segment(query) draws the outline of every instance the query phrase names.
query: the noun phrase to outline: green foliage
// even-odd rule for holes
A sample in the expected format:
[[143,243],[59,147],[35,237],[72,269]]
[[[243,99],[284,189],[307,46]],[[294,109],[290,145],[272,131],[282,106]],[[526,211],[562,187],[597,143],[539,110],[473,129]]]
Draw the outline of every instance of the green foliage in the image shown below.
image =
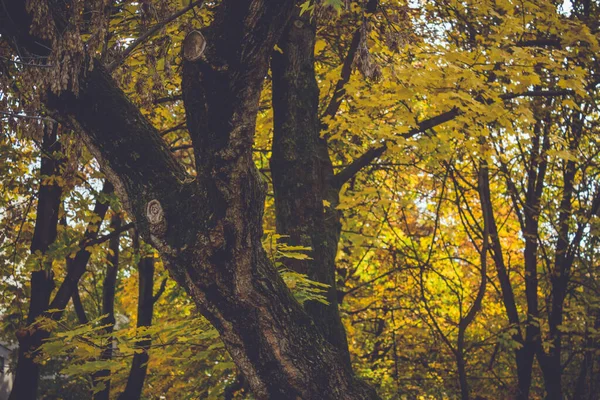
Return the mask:
[[278,268],[279,272],[287,286],[290,288],[294,296],[299,303],[303,304],[307,301],[316,301],[325,305],[329,304],[324,294],[329,286],[329,285],[308,279],[306,275],[291,270],[285,267],[285,259],[307,260],[311,258],[305,252],[309,252],[312,248],[303,246],[290,246],[281,241],[289,236],[268,232],[263,242],[263,245],[273,262]]

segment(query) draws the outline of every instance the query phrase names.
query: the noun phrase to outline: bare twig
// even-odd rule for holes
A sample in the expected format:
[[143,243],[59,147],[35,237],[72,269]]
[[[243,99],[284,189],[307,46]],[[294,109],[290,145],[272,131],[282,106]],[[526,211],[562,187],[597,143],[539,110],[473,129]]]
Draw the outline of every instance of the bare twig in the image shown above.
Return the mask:
[[83,247],[85,247],[99,244],[109,240],[114,237],[121,234],[123,232],[135,227],[135,225],[133,222],[124,225],[115,230],[110,233],[85,242],[83,243]]
[[183,97],[180,93],[180,95],[176,95],[167,97],[157,98],[154,102],[154,104],[159,104],[173,102],[178,101],[183,99]]
[[7,117],[17,118],[24,119],[31,119],[48,121],[53,123],[57,123],[57,121],[49,117],[35,116],[27,115],[12,113],[13,112],[0,111],[0,115],[1,114]]
[[164,136],[168,134],[185,128],[186,126],[186,122],[182,122],[182,123],[176,125],[161,132],[160,133],[161,136]]

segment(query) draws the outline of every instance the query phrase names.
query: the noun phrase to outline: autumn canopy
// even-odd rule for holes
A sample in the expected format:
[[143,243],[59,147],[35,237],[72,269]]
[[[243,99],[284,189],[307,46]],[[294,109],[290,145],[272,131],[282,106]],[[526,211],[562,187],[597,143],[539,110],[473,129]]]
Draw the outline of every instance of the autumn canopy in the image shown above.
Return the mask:
[[214,0],[0,0],[0,350],[0,399],[394,399],[600,399],[600,3],[596,0]]

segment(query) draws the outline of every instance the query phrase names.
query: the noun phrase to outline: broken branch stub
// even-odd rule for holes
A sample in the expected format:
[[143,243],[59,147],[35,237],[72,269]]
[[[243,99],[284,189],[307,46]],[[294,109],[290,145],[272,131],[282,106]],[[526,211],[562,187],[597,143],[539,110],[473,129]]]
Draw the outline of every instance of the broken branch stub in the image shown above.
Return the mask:
[[183,56],[186,61],[194,61],[199,59],[203,54],[205,50],[206,46],[206,41],[204,37],[200,31],[194,30],[187,34],[187,35],[183,42]]
[[163,221],[164,217],[164,213],[161,205],[158,200],[154,199],[147,203],[146,212],[146,216],[151,225],[155,225],[159,224]]

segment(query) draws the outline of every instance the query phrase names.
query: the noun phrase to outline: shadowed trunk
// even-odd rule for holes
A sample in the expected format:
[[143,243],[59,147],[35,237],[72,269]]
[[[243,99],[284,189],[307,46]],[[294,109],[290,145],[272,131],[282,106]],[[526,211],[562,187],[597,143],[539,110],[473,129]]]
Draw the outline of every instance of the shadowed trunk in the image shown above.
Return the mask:
[[[515,332],[511,337],[513,341],[522,345],[522,347],[515,350],[515,359],[517,374],[516,399],[521,400],[528,400],[531,383],[531,379],[535,350],[531,342],[525,342],[524,330],[522,329],[519,314],[516,305],[515,297],[512,285],[504,259],[503,250],[498,233],[498,229],[491,201],[489,179],[483,181],[480,198],[482,203],[486,203],[485,209],[489,213],[490,233],[490,252],[496,268],[497,278],[500,284],[503,305],[504,305],[508,321],[513,327],[517,328]],[[516,192],[511,184],[510,178],[506,177],[509,183],[509,189],[512,190],[511,194],[515,196]]]
[[19,345],[15,379],[9,400],[36,400],[40,371],[40,365],[33,361],[35,353],[49,333],[35,326],[35,319],[43,315],[48,309],[51,294],[55,286],[51,267],[52,259],[46,259],[46,254],[50,246],[56,240],[62,189],[56,182],[49,184],[44,179],[60,174],[61,158],[61,146],[58,140],[58,125],[54,123],[52,127],[45,126],[41,150],[40,183],[35,227],[31,247],[32,256],[41,257],[37,266],[37,270],[33,271],[31,277],[31,295],[27,321],[28,327],[17,332],[17,337]]
[[[138,294],[137,327],[142,328],[151,326],[155,299],[153,294],[154,276],[154,254],[141,258],[138,264],[138,275],[139,279]],[[141,397],[144,382],[147,372],[151,342],[150,336],[145,336],[140,340],[136,342],[136,351],[134,354],[130,371],[125,389],[118,397],[119,400],[135,400]]]
[[[272,157],[270,161],[275,199],[277,233],[290,236],[285,240],[289,245],[311,247],[310,260],[287,259],[284,263],[287,268],[307,275],[309,279],[329,285],[326,295],[329,305],[307,301],[305,308],[325,337],[343,355],[346,366],[351,370],[346,334],[339,314],[335,275],[335,260],[341,227],[340,214],[335,208],[338,202],[337,189],[332,187],[333,170],[326,143],[320,136],[321,123],[318,114],[319,91],[315,77],[314,63],[315,24],[307,14],[301,17],[297,15],[287,26],[278,44],[283,53],[273,52],[271,65],[273,90],[274,130]],[[330,201],[330,206],[325,206],[325,200]]]
[[[574,214],[573,205],[573,198],[575,190],[575,178],[578,171],[578,164],[573,160],[569,160],[564,163],[562,174],[562,191],[557,223],[558,228],[553,266],[547,266],[553,270],[550,278],[551,286],[550,308],[548,314],[549,338],[553,345],[546,352],[540,347],[538,354],[538,360],[543,374],[547,400],[563,400],[562,374],[562,336],[561,327],[563,323],[568,286],[571,278],[571,270],[576,256],[581,245],[583,229],[580,225],[574,230],[571,223]],[[574,112],[572,116],[570,130],[567,137],[569,144],[569,151],[576,153],[583,131],[583,113]],[[596,190],[596,197],[587,211],[588,217],[596,214],[600,205],[600,191]]]
[[[50,303],[51,293],[55,286],[52,277],[44,271],[35,271],[35,290],[33,286],[34,277],[32,274],[32,297],[30,303],[32,310],[30,315],[34,316],[30,323],[38,316],[45,314],[55,320],[61,319],[62,313],[68,303],[69,299],[73,296],[76,312],[81,323],[87,323],[87,318],[77,291],[76,291],[79,280],[85,271],[91,253],[85,247],[98,237],[98,229],[108,208],[108,203],[97,200],[92,214],[100,218],[89,223],[82,239],[79,244],[80,248],[73,259],[67,259],[67,275]],[[19,350],[19,360],[17,364],[17,372],[21,369],[29,372],[21,373],[28,378],[18,381],[20,386],[14,385],[11,394],[11,399],[35,399],[39,382],[39,366],[29,358],[21,355]],[[50,332],[43,330],[36,330],[34,335],[23,336],[24,344],[23,348],[28,348],[30,352],[37,350],[44,340],[50,336]],[[112,193],[112,185],[106,181],[101,193],[106,194]],[[38,213],[38,218],[46,218],[47,212]],[[61,310],[47,314],[48,309]]]
[[[274,129],[272,156],[270,160],[275,199],[277,233],[290,236],[286,240],[289,245],[311,247],[311,260],[286,260],[286,267],[306,275],[311,279],[328,285],[326,296],[329,305],[307,301],[305,308],[327,341],[334,346],[343,358],[347,370],[352,371],[346,333],[340,317],[336,284],[335,263],[341,231],[341,212],[336,209],[339,204],[339,189],[349,178],[360,170],[345,171],[343,176],[335,175],[328,148],[327,139],[321,137],[321,130],[326,127],[318,113],[319,103],[319,91],[315,76],[314,53],[316,30],[316,21],[307,14],[297,13],[288,23],[278,43],[281,52],[273,52],[271,64],[273,93]],[[342,68],[341,75],[323,117],[334,118],[343,100],[345,84],[349,81],[362,32],[359,26],[354,32]],[[374,13],[378,5],[378,0],[369,0],[364,8],[367,13]]]
[[[109,255],[107,256],[108,262],[106,273],[103,283],[102,300],[102,319],[101,324],[107,326],[100,332],[106,336],[106,344],[101,354],[100,359],[104,361],[111,360],[113,353],[113,339],[110,335],[112,334],[115,325],[114,304],[119,262],[120,236],[116,235],[109,240]],[[108,400],[110,393],[110,371],[109,369],[96,372],[93,377],[95,386],[100,384],[105,387],[94,394],[94,400]],[[121,217],[115,213],[111,219],[111,231],[117,231],[121,225]]]
[[[520,348],[515,350],[515,358],[517,370],[517,388],[516,399],[521,400],[528,400],[532,379],[533,365],[536,354],[541,350],[541,333],[539,324],[538,277],[538,250],[540,203],[545,183],[545,178],[548,165],[548,152],[550,145],[549,124],[544,122],[545,118],[536,110],[536,122],[533,128],[533,134],[529,158],[523,161],[527,167],[526,174],[526,180],[523,189],[525,198],[521,200],[521,193],[509,175],[507,165],[503,164],[501,169],[504,174],[513,206],[519,220],[522,234],[525,240],[525,245],[523,250],[524,266],[525,294],[527,309],[527,316],[523,327],[519,318],[512,287],[502,253],[502,247],[499,240],[496,223],[492,214],[490,235],[492,242],[492,251],[502,291],[502,296],[509,321],[512,325],[518,328],[518,332],[513,335],[513,340],[520,344]],[[486,191],[490,192],[488,183]]]

